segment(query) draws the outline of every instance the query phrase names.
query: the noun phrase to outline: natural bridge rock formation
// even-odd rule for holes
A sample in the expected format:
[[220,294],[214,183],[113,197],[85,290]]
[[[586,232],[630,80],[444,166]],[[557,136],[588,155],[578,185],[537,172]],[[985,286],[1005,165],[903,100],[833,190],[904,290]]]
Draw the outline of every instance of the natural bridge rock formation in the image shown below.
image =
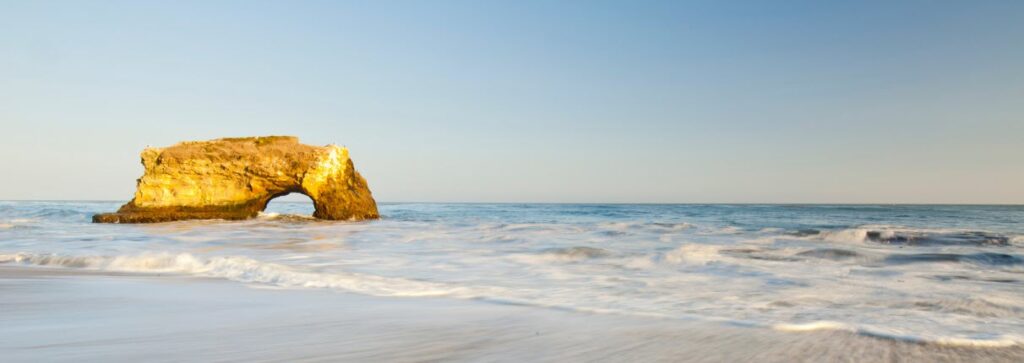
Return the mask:
[[165,148],[147,148],[140,154],[146,171],[139,180],[134,198],[115,213],[96,214],[93,218],[93,222],[110,223],[144,223],[191,219],[244,219],[256,216],[272,198],[295,192],[309,196],[314,202],[316,218],[335,220],[357,220],[378,218],[377,207],[365,180],[355,169],[346,148],[333,145],[322,147],[300,144],[296,137],[280,136],[227,138],[208,141],[184,142]]

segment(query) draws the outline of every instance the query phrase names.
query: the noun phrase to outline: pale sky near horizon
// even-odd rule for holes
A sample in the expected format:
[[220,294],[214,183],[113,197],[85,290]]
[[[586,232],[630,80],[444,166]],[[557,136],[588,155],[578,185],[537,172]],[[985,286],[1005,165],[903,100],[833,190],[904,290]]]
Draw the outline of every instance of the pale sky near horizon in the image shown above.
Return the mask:
[[128,200],[142,171],[138,155],[144,147],[229,136],[296,135],[309,144],[345,144],[379,201],[534,202],[1024,203],[1024,1],[363,1],[0,1],[0,199]]

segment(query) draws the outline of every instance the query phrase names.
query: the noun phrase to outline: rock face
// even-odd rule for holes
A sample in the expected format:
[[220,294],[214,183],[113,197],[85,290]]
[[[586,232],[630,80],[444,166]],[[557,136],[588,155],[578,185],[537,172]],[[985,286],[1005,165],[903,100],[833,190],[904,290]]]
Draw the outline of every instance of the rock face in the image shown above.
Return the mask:
[[283,136],[228,138],[207,141],[183,142],[167,148],[147,148],[140,154],[145,171],[139,180],[134,198],[115,213],[96,214],[93,218],[94,223],[145,223],[192,219],[244,219],[253,217],[263,210],[271,199],[290,193],[300,193],[309,196],[314,202],[316,218],[332,220],[352,220],[375,219],[379,217],[377,207],[365,180],[355,169],[346,149],[335,145],[320,147],[300,144],[297,137]]

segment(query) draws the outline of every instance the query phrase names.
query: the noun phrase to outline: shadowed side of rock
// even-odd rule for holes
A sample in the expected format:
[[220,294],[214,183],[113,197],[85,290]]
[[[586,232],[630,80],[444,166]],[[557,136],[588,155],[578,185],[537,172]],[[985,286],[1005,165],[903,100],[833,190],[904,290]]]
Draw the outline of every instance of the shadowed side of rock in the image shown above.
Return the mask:
[[316,218],[335,220],[358,220],[379,218],[377,208],[365,179],[356,171],[347,149],[333,145],[319,147],[301,144],[296,137],[280,136],[228,138],[207,141],[185,142],[166,148],[148,148],[141,153],[145,174],[139,179],[135,197],[116,212],[95,215],[92,221],[102,223],[146,223],[193,219],[245,219],[255,217],[272,198],[291,193],[303,193],[314,201]]

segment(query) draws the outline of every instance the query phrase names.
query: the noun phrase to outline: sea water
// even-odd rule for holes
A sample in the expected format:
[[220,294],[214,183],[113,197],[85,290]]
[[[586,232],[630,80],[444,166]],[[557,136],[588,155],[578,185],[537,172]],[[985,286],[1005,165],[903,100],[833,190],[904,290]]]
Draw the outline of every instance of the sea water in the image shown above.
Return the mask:
[[116,210],[120,202],[38,202],[0,201],[0,266],[53,267],[86,274],[97,271],[221,279],[251,287],[334,290],[381,297],[430,297],[538,307],[610,315],[718,322],[736,326],[794,332],[814,330],[840,330],[880,338],[959,346],[991,347],[1024,346],[1024,206],[908,205],[637,205],[615,204],[421,204],[387,203],[380,205],[382,220],[358,222],[312,220],[310,203],[276,202],[256,219],[241,221],[212,220],[130,225],[89,223],[92,214]]

